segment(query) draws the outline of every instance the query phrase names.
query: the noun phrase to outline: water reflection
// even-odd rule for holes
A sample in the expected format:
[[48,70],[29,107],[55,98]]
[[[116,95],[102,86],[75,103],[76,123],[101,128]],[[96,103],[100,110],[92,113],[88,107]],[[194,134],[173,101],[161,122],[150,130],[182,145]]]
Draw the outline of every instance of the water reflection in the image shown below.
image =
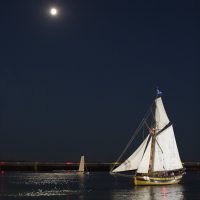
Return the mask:
[[79,198],[80,200],[84,200],[84,196],[85,184],[86,175],[82,174],[80,174],[78,175],[79,179],[79,185],[80,191]]
[[[69,173],[70,174],[64,173],[12,173],[5,176],[0,175],[0,196],[7,197],[54,197],[58,196],[62,197],[66,196],[66,199],[70,199],[73,196],[79,196],[81,200],[84,200],[84,196],[83,194],[85,181],[85,177],[80,175]],[[4,186],[6,182],[6,188]]]
[[161,186],[135,186],[132,191],[129,190],[113,191],[112,196],[112,200],[125,200],[123,199],[130,200],[136,200],[134,199],[141,200],[183,200],[184,198],[184,188],[182,185],[176,184],[177,185]]
[[89,175],[83,175],[60,173],[14,173],[8,172],[0,175],[0,200],[20,199],[29,199],[46,200],[47,198],[55,200],[92,200],[90,199],[100,200],[104,199],[109,200],[172,200],[195,199],[200,199],[199,197],[200,177],[198,173],[191,173],[186,176],[183,183],[169,186],[132,186],[132,178],[116,178],[111,176],[107,173],[92,173]]

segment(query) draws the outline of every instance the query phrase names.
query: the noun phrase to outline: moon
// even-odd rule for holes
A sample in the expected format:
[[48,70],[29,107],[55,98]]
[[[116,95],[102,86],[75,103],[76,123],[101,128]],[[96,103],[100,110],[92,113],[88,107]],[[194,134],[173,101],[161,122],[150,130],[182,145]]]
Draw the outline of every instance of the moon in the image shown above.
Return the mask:
[[52,16],[56,16],[58,14],[58,10],[54,7],[50,8],[50,13]]

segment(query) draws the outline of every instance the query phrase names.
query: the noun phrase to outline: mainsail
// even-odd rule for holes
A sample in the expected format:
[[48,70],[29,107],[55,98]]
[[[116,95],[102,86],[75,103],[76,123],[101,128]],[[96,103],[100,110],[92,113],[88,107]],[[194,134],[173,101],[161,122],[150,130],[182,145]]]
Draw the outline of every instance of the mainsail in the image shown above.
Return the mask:
[[156,137],[155,149],[154,156],[154,160],[153,171],[165,171],[174,170],[178,169],[183,168],[180,158],[178,150],[174,133],[173,128],[173,126],[171,125],[164,107],[161,97],[160,97],[155,100],[156,109],[155,110],[155,117],[156,131],[158,134]]
[[178,169],[183,168],[179,155],[179,154],[176,142],[172,125],[166,129],[162,132],[156,137],[155,151],[154,162],[154,166],[153,171],[165,171],[174,170]]
[[[153,117],[154,123],[148,126],[146,120],[143,125],[148,127],[149,133],[145,140],[142,143],[133,153],[132,155],[119,166],[111,172],[120,172],[132,170],[137,170],[137,173],[144,173],[164,171],[170,171],[184,168],[183,167],[180,158],[172,125],[170,122],[164,107],[161,97],[157,97],[155,101],[155,112],[153,113]],[[150,169],[151,166],[151,171]]]

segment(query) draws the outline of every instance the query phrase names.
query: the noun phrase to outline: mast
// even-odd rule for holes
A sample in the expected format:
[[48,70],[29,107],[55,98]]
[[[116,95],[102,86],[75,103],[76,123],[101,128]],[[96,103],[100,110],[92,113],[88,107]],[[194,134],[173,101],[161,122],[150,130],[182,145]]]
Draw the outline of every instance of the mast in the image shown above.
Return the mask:
[[155,130],[157,129],[153,128],[151,129],[150,130],[150,134],[152,138],[151,148],[150,153],[150,158],[149,167],[148,174],[151,174],[153,171],[154,165],[155,151],[156,136],[156,132]]
[[159,91],[158,90],[157,88],[157,95],[154,103],[152,107],[153,117],[153,122],[150,128],[149,129],[149,134],[151,135],[152,139],[150,154],[149,168],[148,173],[151,174],[152,174],[154,168],[155,156],[155,146],[156,142],[157,130],[157,119],[156,115],[158,115],[157,112],[158,107],[157,106],[157,101],[160,95]]
[[[152,141],[151,145],[150,156],[149,167],[148,174],[151,174],[152,173],[154,168],[155,155],[155,151],[156,135],[156,126],[157,128],[155,116],[156,114],[156,105],[157,107],[156,100],[152,106],[153,118],[153,122],[149,129],[149,134],[151,135]],[[157,100],[157,97],[156,98]]]

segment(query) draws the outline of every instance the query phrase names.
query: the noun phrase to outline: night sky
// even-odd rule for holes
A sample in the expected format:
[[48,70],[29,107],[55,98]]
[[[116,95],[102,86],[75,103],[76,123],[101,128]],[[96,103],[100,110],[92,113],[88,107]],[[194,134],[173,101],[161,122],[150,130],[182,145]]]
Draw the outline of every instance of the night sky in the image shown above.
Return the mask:
[[[199,88],[200,82],[199,74],[200,56],[200,1],[172,0],[165,1],[151,0],[124,1],[116,0],[51,0],[0,0],[0,126],[0,160],[58,161],[79,161],[80,155],[84,154],[89,162],[115,161],[128,142],[156,95],[157,85],[163,93],[163,101],[169,117],[174,125],[174,129],[180,154],[183,161],[200,161],[200,134],[199,130],[200,96]],[[48,9],[52,6],[58,7],[58,16],[51,16]]]

